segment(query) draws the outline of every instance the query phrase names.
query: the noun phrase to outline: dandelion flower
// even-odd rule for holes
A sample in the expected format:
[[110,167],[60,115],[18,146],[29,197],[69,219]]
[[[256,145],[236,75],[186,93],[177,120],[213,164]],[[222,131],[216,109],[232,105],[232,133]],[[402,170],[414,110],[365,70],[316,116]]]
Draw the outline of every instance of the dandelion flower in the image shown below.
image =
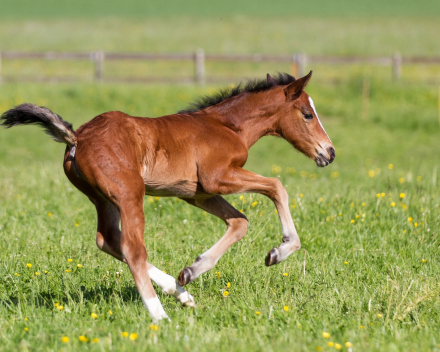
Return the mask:
[[366,203],[362,203],[362,207],[365,207],[366,205]]
[[303,194],[300,194],[299,197],[302,198],[303,196]]
[[344,261],[344,264],[347,265],[350,263],[348,261]]
[[30,330],[28,329],[30,328],[26,327],[23,329],[27,332]]
[[354,224],[355,222],[355,220],[353,218],[350,222],[352,223],[350,224]]
[[389,164],[388,167],[391,171],[393,168],[393,164]]
[[287,306],[285,306],[284,305],[283,310],[287,312],[289,309],[289,307]]
[[391,202],[390,206],[391,204],[391,207],[395,207],[396,205],[396,203],[395,202]]
[[288,275],[288,273],[283,273],[283,276],[287,277]]
[[383,316],[383,314],[379,314],[379,312],[376,316],[379,318],[382,318]]
[[261,313],[258,311],[256,311],[256,315],[260,315]]
[[16,273],[13,274],[16,276],[20,276],[20,274]]
[[335,346],[334,345],[334,343],[332,342],[328,342],[328,346],[331,347]]
[[335,344],[335,348],[338,350],[339,350],[343,347],[339,344]]
[[36,277],[37,276],[41,274],[39,272],[35,272]]
[[127,332],[122,332],[122,336],[125,338],[128,337],[129,333]]
[[380,193],[377,193],[376,196],[378,198],[380,198],[381,194],[380,196]]
[[68,343],[70,339],[68,338],[70,337],[64,336],[61,338],[61,341],[64,343]]
[[428,261],[426,259],[422,259],[422,262],[425,263]]
[[323,333],[322,331],[322,336],[327,339],[328,338],[331,336],[330,333],[324,331]]
[[98,343],[99,342],[99,338],[93,338],[92,341],[94,343]]
[[53,305],[56,307],[60,304],[57,302]]
[[241,200],[245,199],[244,198],[244,196],[242,195],[238,198]]
[[46,270],[43,272],[46,274],[49,272]]
[[92,318],[94,319],[98,318],[98,315],[96,313],[92,312],[91,315]]
[[64,307],[63,305],[60,305],[56,306],[57,309],[61,311],[62,309],[63,311]]
[[26,317],[23,319],[28,322],[30,320]]
[[69,259],[71,258],[67,259],[68,262],[72,262],[73,260],[74,259]]
[[317,352],[321,352],[322,350],[323,349],[319,346],[317,346],[316,349]]
[[387,193],[382,192],[381,195],[382,198],[384,198],[386,194]]
[[108,313],[110,315],[112,315],[113,314],[111,310],[109,310]]
[[400,193],[400,198],[403,198],[401,199],[405,198],[405,193]]
[[373,170],[369,170],[368,175],[368,176],[372,178],[375,177],[375,171]]
[[400,179],[399,177],[399,182],[402,183],[404,182],[404,178],[402,176]]
[[77,267],[80,268],[83,266],[81,264],[77,264]]
[[223,294],[224,297],[228,297],[229,296],[229,292],[228,291],[224,291]]
[[364,326],[360,325],[359,327],[360,329],[364,329]]
[[418,227],[418,223],[416,221],[414,224],[415,227]]
[[31,268],[32,266],[32,264],[30,263],[28,263],[26,264],[28,268]]
[[53,213],[49,212],[48,211],[47,216],[51,217],[53,215],[51,214]]
[[422,178],[421,176],[417,176],[417,181],[419,181],[420,182]]
[[361,216],[357,215],[355,217],[356,219],[360,219],[358,218]]
[[352,343],[348,342],[346,342],[345,345],[348,349],[349,348],[353,346]]
[[158,331],[159,330],[159,326],[157,325],[150,325],[150,328],[154,331]]
[[77,227],[79,226],[79,223],[77,222],[76,221],[74,226]]
[[129,339],[133,341],[137,339],[138,338],[138,334],[136,333],[131,333],[129,337]]
[[251,206],[254,207],[259,203],[256,201],[252,203]]
[[69,273],[73,270],[68,269],[64,271],[68,272],[66,273]]
[[87,342],[90,340],[85,336],[81,335],[78,337],[79,341],[83,342]]

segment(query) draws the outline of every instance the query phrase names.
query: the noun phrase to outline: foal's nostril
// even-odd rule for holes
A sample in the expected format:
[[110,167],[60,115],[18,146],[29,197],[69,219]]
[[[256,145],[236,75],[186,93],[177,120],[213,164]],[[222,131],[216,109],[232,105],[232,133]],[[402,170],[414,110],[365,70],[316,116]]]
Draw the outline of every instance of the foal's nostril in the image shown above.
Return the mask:
[[328,161],[332,162],[335,158],[335,149],[333,147],[329,147],[328,150],[329,156],[330,154],[330,160]]

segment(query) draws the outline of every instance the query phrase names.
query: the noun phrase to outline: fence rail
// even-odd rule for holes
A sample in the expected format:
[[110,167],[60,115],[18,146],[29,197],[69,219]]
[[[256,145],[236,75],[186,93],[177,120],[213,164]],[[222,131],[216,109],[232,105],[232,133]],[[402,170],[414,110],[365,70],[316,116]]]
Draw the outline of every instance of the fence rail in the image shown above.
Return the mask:
[[[91,60],[94,64],[94,79],[99,82],[104,80],[104,65],[105,61],[121,61],[125,60],[152,61],[170,60],[175,61],[194,61],[194,69],[193,82],[201,85],[205,84],[206,80],[205,61],[238,62],[280,62],[291,63],[291,71],[294,76],[303,76],[306,72],[306,65],[311,64],[368,64],[386,66],[392,67],[392,75],[395,79],[399,79],[401,75],[401,66],[404,64],[415,64],[436,65],[440,65],[440,57],[403,57],[397,52],[391,57],[332,56],[324,56],[308,55],[301,53],[290,55],[243,54],[205,54],[204,49],[199,49],[194,53],[172,54],[138,53],[107,53],[100,51],[87,53],[69,52],[12,52],[10,51],[0,52],[0,83],[2,78],[2,60],[30,59],[43,60]],[[144,81],[158,81],[158,79],[148,79],[142,80],[130,78],[123,78],[122,80],[127,82],[131,81],[135,82]],[[47,77],[42,80],[54,80],[51,78]],[[170,79],[164,78],[163,81],[166,82]],[[115,80],[110,77],[105,80]]]

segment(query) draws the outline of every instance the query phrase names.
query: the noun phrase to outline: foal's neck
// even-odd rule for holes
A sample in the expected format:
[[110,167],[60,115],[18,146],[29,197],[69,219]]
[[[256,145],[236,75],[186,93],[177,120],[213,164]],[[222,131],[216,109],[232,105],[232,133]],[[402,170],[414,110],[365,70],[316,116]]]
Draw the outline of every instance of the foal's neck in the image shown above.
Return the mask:
[[248,149],[262,137],[268,135],[272,135],[279,136],[277,129],[277,124],[278,120],[277,115],[280,106],[284,101],[284,94],[280,94],[279,89],[275,88],[270,90],[256,93],[244,93],[204,110],[209,114],[215,116],[223,124],[237,133],[246,145]]

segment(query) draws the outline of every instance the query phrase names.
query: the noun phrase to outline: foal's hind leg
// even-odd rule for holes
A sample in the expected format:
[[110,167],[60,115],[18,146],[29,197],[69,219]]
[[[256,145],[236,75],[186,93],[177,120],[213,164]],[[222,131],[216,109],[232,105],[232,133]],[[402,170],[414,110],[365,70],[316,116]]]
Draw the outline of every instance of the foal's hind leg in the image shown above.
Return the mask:
[[[100,249],[121,261],[126,262],[121,251],[121,232],[119,228],[120,215],[118,209],[113,204],[105,200],[95,202],[98,216],[98,226],[96,238],[96,243]],[[185,306],[195,307],[194,298],[184,289],[181,287],[173,277],[164,273],[151,264],[147,262],[147,268],[150,279],[160,287],[163,293],[174,296],[178,302]]]
[[189,267],[184,268],[180,273],[178,279],[178,283],[183,286],[191,282],[203,273],[213,268],[216,263],[231,245],[243,238],[246,233],[248,221],[245,216],[233,207],[221,196],[216,196],[208,199],[184,199],[190,204],[198,207],[224,220],[227,226],[227,230],[223,237],[213,246],[207,251],[198,257],[194,263]]

